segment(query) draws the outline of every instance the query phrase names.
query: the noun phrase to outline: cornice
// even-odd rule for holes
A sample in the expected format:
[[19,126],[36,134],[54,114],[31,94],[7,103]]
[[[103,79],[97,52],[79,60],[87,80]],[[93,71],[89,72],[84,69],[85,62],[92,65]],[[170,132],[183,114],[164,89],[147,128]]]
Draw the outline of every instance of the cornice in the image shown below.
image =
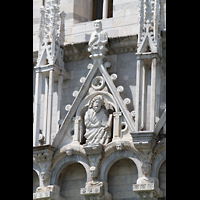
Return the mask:
[[[122,53],[126,53],[136,51],[137,45],[137,35],[131,35],[127,36],[119,37],[108,38],[108,42],[106,46],[106,47],[108,50],[107,55],[117,54]],[[88,41],[87,41],[80,43],[66,44],[64,47],[64,61],[66,62],[75,60],[79,60],[89,58],[90,53],[87,51],[88,45]],[[164,31],[161,31],[162,39],[162,45],[164,49],[166,46],[166,30],[162,30]],[[36,51],[34,52],[33,53],[33,66],[37,65],[36,64],[36,61],[38,56],[38,52]]]

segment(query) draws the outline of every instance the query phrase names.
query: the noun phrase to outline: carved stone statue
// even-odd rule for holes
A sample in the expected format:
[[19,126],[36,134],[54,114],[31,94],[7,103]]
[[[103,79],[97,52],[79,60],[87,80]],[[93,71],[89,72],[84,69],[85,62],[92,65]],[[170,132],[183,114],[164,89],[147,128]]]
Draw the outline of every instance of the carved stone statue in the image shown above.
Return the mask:
[[119,142],[116,142],[116,148],[118,151],[122,151],[124,147],[123,146],[122,142],[121,141],[117,141]]
[[153,183],[158,186],[158,179],[154,178],[155,177],[150,177],[151,168],[151,164],[147,162],[144,162],[141,168],[142,168],[143,177],[138,178],[137,183],[138,184],[144,184]]
[[70,156],[73,154],[73,151],[71,147],[67,147],[66,149],[66,153],[69,157]]
[[95,32],[92,33],[88,44],[90,46],[88,47],[92,47],[103,46],[101,45],[105,46],[105,45],[108,41],[108,37],[107,33],[102,30],[102,24],[100,20],[97,20],[94,22]]
[[91,99],[88,110],[85,114],[84,121],[85,121],[86,131],[85,135],[84,135],[87,140],[86,139],[86,144],[90,144],[99,143],[103,145],[103,144],[107,144],[109,142],[110,134],[110,130],[112,115],[109,116],[109,120],[108,117],[107,112],[104,105],[104,99],[102,95],[97,95]]
[[92,55],[88,56],[95,61],[97,57],[98,58],[102,58],[97,61],[101,63],[102,63],[102,60],[105,56],[105,54],[108,50],[105,46],[108,41],[108,37],[107,32],[103,31],[102,26],[102,24],[100,20],[96,20],[94,23],[95,30],[91,35],[88,45],[88,51],[91,52]]

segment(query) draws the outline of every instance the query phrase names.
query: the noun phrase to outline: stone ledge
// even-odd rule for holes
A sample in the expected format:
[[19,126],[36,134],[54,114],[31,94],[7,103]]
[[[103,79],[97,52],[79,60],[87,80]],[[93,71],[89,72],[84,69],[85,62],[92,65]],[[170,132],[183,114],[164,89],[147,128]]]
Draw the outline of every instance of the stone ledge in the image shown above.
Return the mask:
[[[109,37],[108,39],[108,43],[106,45],[106,49],[107,47],[108,51],[106,55],[111,55],[115,54],[132,52],[136,50],[137,46],[137,35],[128,35],[130,36],[116,37],[112,37],[114,38]],[[72,44],[66,44],[64,48],[64,52],[65,52],[64,56],[64,60],[65,62],[69,61],[78,60],[89,58],[90,53],[87,51],[88,45],[88,41],[86,41],[84,42]]]
[[50,185],[46,187],[39,187],[36,189],[36,193],[33,193],[33,200],[37,200],[41,199],[41,200],[45,199],[48,200],[46,199],[51,200],[66,200],[66,198],[65,197],[61,197],[60,194],[60,187],[56,185]]
[[85,149],[87,155],[101,154],[101,153],[103,149],[102,145],[99,143],[97,144],[85,144],[83,145],[83,149]]
[[80,194],[85,195],[89,195],[94,194],[92,195],[97,194],[102,194],[103,196],[103,187],[101,186],[95,186],[97,187],[87,188],[81,188],[80,193]]
[[154,197],[155,196],[158,198],[163,197],[163,192],[158,186],[153,183],[150,183],[146,184],[133,184],[133,191],[137,193],[144,192],[149,192],[149,193],[153,192],[154,193]]

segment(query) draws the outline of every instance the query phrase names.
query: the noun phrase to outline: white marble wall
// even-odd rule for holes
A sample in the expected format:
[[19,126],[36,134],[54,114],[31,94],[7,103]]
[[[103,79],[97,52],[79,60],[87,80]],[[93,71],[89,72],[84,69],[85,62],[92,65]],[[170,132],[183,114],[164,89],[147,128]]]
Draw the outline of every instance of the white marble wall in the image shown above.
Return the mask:
[[[89,17],[89,5],[88,1],[84,0],[60,0],[60,11],[64,11],[67,15],[65,21],[65,44],[72,43],[78,43],[90,40],[89,39],[89,36],[94,29],[92,21],[88,21]],[[131,35],[136,35],[138,31],[138,10],[139,0],[113,0],[113,18],[102,19],[103,29],[108,32],[109,37],[115,37]],[[42,5],[42,0],[33,0],[33,52],[38,51],[39,45],[39,41],[38,34],[39,26],[40,14],[39,10]]]

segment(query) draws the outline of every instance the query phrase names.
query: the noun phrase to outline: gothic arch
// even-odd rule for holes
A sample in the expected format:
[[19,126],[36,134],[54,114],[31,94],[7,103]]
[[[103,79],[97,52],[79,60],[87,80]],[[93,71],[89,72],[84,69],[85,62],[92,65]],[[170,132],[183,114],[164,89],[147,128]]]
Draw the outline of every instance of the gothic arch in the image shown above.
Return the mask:
[[108,173],[113,164],[117,161],[121,159],[127,158],[128,159],[132,160],[135,164],[137,168],[138,173],[138,177],[140,177],[142,176],[141,167],[142,163],[138,156],[133,152],[128,150],[124,150],[120,151],[116,151],[111,154],[105,159],[101,165],[100,172],[100,181],[106,181],[107,183],[107,179]]
[[70,164],[75,163],[80,163],[84,168],[86,172],[87,177],[87,181],[91,181],[92,179],[90,173],[90,167],[88,162],[87,159],[79,155],[75,154],[71,156],[66,156],[60,159],[56,164],[52,171],[51,179],[50,182],[52,185],[56,185],[58,183],[58,179],[60,174],[65,167]]
[[166,160],[166,150],[165,148],[162,152],[161,150],[161,154],[160,152],[153,161],[152,166],[152,175],[150,176],[154,177],[157,177],[158,179],[158,175],[160,167],[165,160]]

